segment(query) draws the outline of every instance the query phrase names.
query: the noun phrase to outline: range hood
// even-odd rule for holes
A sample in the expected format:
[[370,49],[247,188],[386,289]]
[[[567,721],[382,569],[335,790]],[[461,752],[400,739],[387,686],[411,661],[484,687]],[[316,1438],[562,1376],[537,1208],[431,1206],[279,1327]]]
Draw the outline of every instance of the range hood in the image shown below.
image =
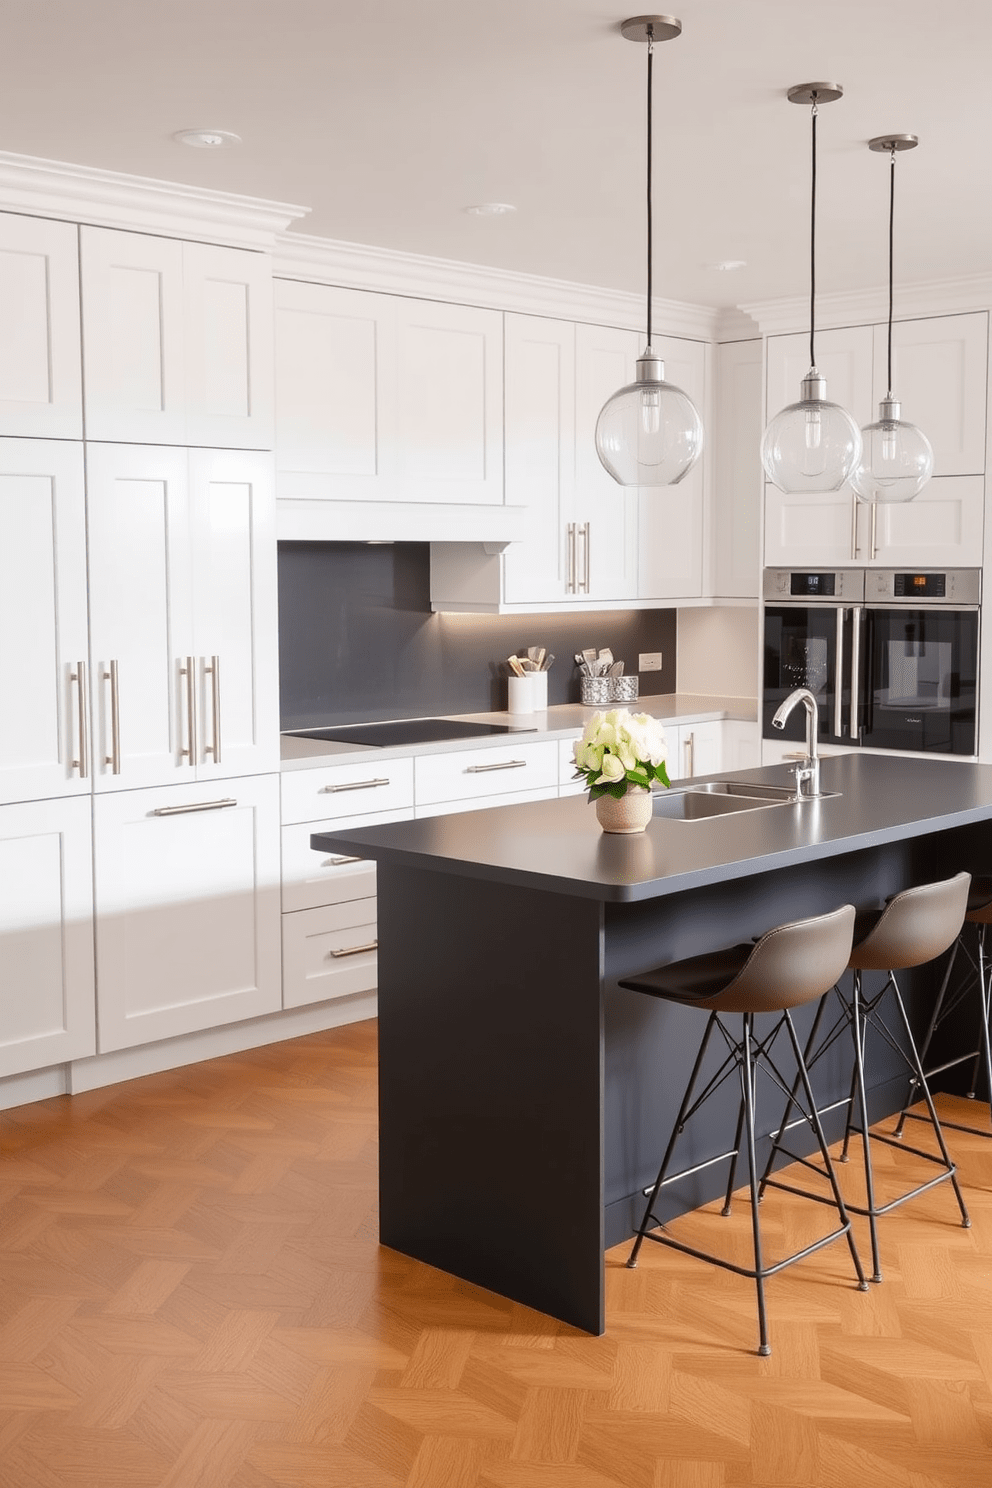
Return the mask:
[[500,547],[524,537],[528,507],[502,504],[417,503],[290,498],[276,501],[277,538],[284,541],[344,541],[473,542]]

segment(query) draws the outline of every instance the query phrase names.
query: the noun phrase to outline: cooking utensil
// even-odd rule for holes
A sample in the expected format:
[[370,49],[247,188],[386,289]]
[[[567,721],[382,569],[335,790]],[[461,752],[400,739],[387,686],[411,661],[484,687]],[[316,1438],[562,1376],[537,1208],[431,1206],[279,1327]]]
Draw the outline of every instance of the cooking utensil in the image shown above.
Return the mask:
[[622,675],[624,670],[624,662],[620,660],[613,663],[607,670],[607,676],[614,677]]
[[591,677],[596,675],[596,668],[597,658],[595,648],[584,648],[582,654],[588,668],[588,673]]
[[600,675],[607,675],[614,660],[611,649],[607,647],[600,650],[598,656],[598,667]]
[[508,658],[508,665],[516,676],[521,677],[525,675],[525,669],[517,655],[513,655]]
[[541,666],[541,670],[546,672],[549,670],[555,659],[554,654],[547,653],[544,658]]

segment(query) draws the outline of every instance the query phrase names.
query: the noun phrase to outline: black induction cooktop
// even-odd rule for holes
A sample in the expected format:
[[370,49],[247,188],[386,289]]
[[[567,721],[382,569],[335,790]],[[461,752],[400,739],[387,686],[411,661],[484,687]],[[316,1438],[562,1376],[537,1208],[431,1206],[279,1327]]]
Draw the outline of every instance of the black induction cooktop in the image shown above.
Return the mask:
[[533,727],[431,718],[420,718],[361,724],[340,725],[304,730],[286,731],[290,736],[327,741],[382,747],[444,741],[465,738],[537,731]]

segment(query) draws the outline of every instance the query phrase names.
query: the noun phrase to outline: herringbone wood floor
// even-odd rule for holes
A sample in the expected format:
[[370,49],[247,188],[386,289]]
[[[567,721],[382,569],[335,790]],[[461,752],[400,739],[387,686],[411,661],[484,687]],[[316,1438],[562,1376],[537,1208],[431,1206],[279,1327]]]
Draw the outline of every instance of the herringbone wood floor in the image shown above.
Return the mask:
[[[596,1340],[377,1246],[376,1233],[375,1024],[367,1023],[0,1116],[0,1483],[5,1488],[761,1488],[979,1488],[992,1482],[992,1142],[952,1133],[974,1226],[961,1229],[946,1185],[883,1221],[884,1284],[863,1295],[852,1288],[847,1247],[839,1243],[769,1282],[773,1357],[756,1358],[752,1283],[653,1246],[634,1273],[623,1267],[627,1247],[608,1254],[607,1334]],[[762,1213],[771,1244],[793,1247],[828,1211],[770,1192]],[[749,1220],[744,1200],[729,1222],[704,1213],[680,1221],[690,1231],[713,1225],[746,1255]],[[914,1158],[888,1157],[894,1176],[913,1171]]]

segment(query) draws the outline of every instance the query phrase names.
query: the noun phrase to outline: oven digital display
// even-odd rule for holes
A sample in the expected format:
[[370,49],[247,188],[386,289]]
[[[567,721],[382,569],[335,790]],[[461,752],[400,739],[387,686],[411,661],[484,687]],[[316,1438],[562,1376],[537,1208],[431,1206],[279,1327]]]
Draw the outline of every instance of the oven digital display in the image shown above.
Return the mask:
[[892,576],[894,580],[894,597],[946,598],[946,573],[913,574],[909,573],[896,573]]
[[792,596],[830,597],[835,595],[836,574],[832,572],[791,572],[790,577],[790,592]]

